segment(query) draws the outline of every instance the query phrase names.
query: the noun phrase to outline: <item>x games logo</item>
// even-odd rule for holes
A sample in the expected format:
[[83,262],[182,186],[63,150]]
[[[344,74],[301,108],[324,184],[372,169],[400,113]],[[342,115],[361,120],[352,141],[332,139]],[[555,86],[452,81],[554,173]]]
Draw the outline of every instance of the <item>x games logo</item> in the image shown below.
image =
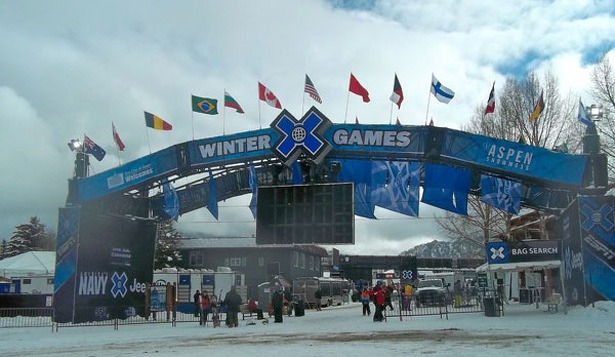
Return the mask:
[[323,135],[332,124],[329,119],[313,106],[298,122],[287,110],[283,110],[277,118],[272,122],[271,126],[280,136],[274,147],[274,153],[288,166],[302,154],[319,163],[332,148],[330,144],[324,140]]

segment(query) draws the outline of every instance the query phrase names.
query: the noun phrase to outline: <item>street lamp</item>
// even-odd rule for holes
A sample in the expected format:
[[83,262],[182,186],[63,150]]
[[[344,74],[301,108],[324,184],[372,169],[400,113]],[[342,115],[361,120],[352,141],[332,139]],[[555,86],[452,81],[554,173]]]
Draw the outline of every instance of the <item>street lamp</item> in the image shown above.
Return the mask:
[[82,146],[81,142],[77,139],[71,139],[69,143],[67,143],[68,146],[71,151],[81,151],[82,147]]
[[75,166],[74,177],[87,177],[87,171],[89,163],[89,158],[85,151],[82,143],[77,139],[71,139],[67,144],[70,150],[76,153],[75,162]]

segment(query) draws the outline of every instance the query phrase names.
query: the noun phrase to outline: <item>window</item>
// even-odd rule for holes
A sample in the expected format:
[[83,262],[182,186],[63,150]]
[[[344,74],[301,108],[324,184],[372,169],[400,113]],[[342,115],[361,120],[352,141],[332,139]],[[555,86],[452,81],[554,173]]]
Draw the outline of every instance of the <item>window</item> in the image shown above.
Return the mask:
[[26,285],[27,284],[31,284],[31,279],[22,279],[22,284]]
[[300,267],[303,269],[305,269],[306,264],[306,260],[305,253],[301,253]]
[[308,264],[308,268],[309,270],[313,270],[315,269],[314,266],[314,256],[310,256],[309,259]]
[[233,257],[229,259],[229,266],[232,267],[241,267],[246,266],[246,259],[247,258]]
[[295,251],[294,253],[293,251],[293,267],[298,267],[299,265],[299,253]]
[[193,266],[199,267],[204,265],[204,256],[202,251],[191,251],[190,254],[190,260],[189,262],[191,267],[195,267]]
[[262,257],[259,257],[258,260],[258,266],[260,267],[264,267],[264,260],[266,260]]
[[48,278],[47,280],[47,284],[49,285],[53,285],[54,283],[54,278]]

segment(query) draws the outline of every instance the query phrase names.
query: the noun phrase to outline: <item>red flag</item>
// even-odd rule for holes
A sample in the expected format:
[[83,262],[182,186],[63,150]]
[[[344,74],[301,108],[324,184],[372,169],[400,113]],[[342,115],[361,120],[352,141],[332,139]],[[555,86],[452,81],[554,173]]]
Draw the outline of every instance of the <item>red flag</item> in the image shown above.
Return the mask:
[[118,133],[117,132],[113,122],[112,123],[112,128],[113,138],[119,150],[120,151],[124,151],[125,147],[125,146]]
[[369,94],[369,93],[358,81],[351,72],[350,76],[349,91],[360,96],[362,96],[364,102],[366,103],[370,101]]
[[489,113],[494,113],[495,108],[495,104],[494,89],[495,81],[492,87],[492,88],[492,89],[490,93],[487,105],[485,111],[485,115]]
[[394,86],[392,95],[390,96],[390,100],[398,106],[398,110],[399,108],[400,110],[401,104],[404,98],[402,89],[397,76],[395,73],[394,84]]
[[282,109],[281,103],[280,102],[274,94],[269,89],[259,82],[258,81],[259,93],[259,99],[266,102],[269,105],[275,108]]

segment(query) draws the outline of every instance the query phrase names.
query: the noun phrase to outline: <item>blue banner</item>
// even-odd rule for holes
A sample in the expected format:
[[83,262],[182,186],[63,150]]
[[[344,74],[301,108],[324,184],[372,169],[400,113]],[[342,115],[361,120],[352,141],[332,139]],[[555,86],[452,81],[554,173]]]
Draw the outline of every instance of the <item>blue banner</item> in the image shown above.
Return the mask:
[[507,141],[484,136],[446,129],[444,136],[444,143],[441,153],[441,157],[458,160],[480,166],[544,180],[558,182],[577,186],[581,185],[587,161],[586,157],[554,152],[546,149]]

